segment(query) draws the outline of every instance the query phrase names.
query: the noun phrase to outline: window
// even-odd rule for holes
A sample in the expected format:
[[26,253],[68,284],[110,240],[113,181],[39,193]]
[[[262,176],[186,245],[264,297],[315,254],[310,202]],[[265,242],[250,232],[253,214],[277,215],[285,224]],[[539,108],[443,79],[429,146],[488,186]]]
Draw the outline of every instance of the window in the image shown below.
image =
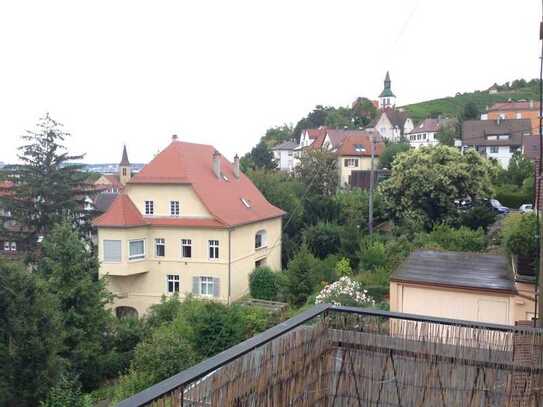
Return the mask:
[[10,251],[10,243],[9,241],[5,241],[4,244],[4,251]]
[[191,239],[182,239],[181,243],[181,247],[182,249],[181,254],[183,258],[191,258],[192,256],[192,243]]
[[103,240],[103,246],[104,254],[103,256],[104,262],[121,262],[121,240]]
[[358,159],[354,159],[350,158],[348,159],[344,159],[344,166],[347,167],[358,167]]
[[179,216],[180,214],[180,208],[179,201],[170,201],[170,215],[173,216]]
[[219,279],[215,279],[211,277],[200,277],[199,280],[199,290],[198,294],[206,296],[218,296],[218,293],[216,293],[216,289],[215,282]]
[[145,201],[145,214],[148,215],[153,215],[154,213],[154,201]]
[[355,151],[358,152],[364,152],[365,150],[365,149],[362,144],[355,144],[354,147]]
[[522,118],[522,114],[521,112],[517,112],[516,115],[516,119],[520,119]]
[[12,252],[16,252],[17,250],[17,246],[16,242],[11,242],[11,250]]
[[178,293],[180,290],[180,279],[179,275],[167,275],[167,289],[168,293]]
[[140,240],[133,240],[129,241],[129,260],[134,260],[143,259],[145,256],[145,244],[143,239],[138,239]]
[[127,169],[126,168],[122,168],[122,175],[125,176],[127,175]]
[[155,253],[156,257],[164,257],[165,255],[165,239],[161,238],[157,238],[156,240],[155,238]]
[[498,140],[508,140],[510,139],[510,135],[499,135],[498,138]]
[[218,259],[219,257],[219,241],[217,240],[209,240],[209,259]]
[[498,137],[495,135],[489,135],[488,137],[487,135],[487,140],[497,140]]
[[255,249],[258,249],[263,247],[267,245],[266,236],[266,232],[265,230],[261,230],[257,232],[255,236]]
[[490,146],[489,150],[491,151],[489,152],[494,154],[498,153],[499,149],[499,147],[497,146]]
[[241,198],[242,203],[248,208],[252,207],[251,206],[251,205],[250,201],[244,198]]

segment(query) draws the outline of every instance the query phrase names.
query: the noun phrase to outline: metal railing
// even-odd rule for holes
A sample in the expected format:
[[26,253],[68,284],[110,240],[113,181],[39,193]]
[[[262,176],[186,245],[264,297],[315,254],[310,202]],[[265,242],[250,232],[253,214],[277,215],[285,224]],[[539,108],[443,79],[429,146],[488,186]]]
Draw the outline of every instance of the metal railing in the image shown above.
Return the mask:
[[211,373],[247,354],[303,325],[321,318],[325,320],[333,316],[350,315],[386,320],[410,321],[417,323],[454,327],[503,333],[541,334],[541,330],[525,326],[514,326],[432,317],[370,309],[342,306],[336,306],[328,304],[319,304],[310,309],[267,330],[222,352],[151,387],[119,403],[117,407],[140,406],[147,405],[168,395],[178,392],[179,405],[183,405],[183,392]]

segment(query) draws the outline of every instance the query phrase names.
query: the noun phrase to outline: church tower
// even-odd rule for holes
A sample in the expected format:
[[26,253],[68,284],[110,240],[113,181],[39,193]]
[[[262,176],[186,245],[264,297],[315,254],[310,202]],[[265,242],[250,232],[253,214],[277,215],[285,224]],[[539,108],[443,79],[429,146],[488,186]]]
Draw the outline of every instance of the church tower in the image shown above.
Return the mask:
[[379,108],[383,110],[384,109],[394,108],[396,104],[396,97],[391,90],[391,82],[389,73],[387,70],[386,76],[384,82],[384,88],[379,97]]
[[119,179],[120,183],[124,186],[131,177],[131,169],[127,154],[126,145],[124,145],[123,150],[121,162],[119,164]]

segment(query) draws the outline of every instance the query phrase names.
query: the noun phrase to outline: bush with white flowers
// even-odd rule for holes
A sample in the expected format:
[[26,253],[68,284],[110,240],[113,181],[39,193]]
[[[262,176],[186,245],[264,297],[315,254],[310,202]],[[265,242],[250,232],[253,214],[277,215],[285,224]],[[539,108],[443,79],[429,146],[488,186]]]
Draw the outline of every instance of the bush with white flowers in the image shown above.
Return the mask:
[[335,305],[366,307],[372,307],[376,305],[375,301],[368,293],[361,284],[353,280],[347,276],[343,276],[337,281],[324,287],[316,297],[315,304],[328,303]]

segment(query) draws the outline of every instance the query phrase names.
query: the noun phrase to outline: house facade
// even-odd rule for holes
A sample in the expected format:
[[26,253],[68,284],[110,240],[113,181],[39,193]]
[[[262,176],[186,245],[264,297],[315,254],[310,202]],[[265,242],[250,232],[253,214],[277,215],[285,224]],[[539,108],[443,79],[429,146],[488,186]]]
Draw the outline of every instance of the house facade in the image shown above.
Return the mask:
[[439,144],[439,140],[437,139],[437,135],[441,127],[441,121],[438,119],[429,118],[424,120],[411,131],[406,137],[411,147],[416,148],[427,146],[433,146]]
[[539,103],[532,100],[528,101],[510,101],[496,103],[489,108],[488,108],[486,113],[482,115],[481,119],[488,120],[507,119],[511,120],[516,119],[528,119],[531,123],[531,133],[535,135],[539,134],[539,111],[540,107]]
[[463,122],[462,141],[463,148],[469,147],[474,148],[480,153],[487,158],[496,160],[503,168],[508,168],[510,159],[516,151],[523,151],[523,146],[526,138],[531,137],[531,122],[527,119],[503,119],[499,117],[495,120],[468,120]]
[[[0,201],[0,221],[2,225],[0,228],[0,256],[7,257],[13,257],[23,252],[25,243],[20,237],[20,228],[16,221],[14,220],[10,211],[2,206],[1,199]],[[14,185],[11,181],[0,181],[0,197],[10,194]]]
[[379,134],[385,140],[393,142],[397,142],[412,131],[414,127],[414,123],[412,119],[408,117],[407,113],[396,110],[388,109],[381,112],[377,120],[372,126]]
[[272,148],[272,152],[275,160],[277,164],[277,168],[282,171],[292,172],[298,163],[298,156],[301,149],[299,145],[293,141],[285,141],[277,145]]
[[270,204],[246,176],[240,172],[238,158],[232,165],[211,146],[181,142],[174,138],[171,143],[136,175],[126,183],[123,193],[118,196],[106,212],[94,221],[98,231],[98,250],[100,263],[100,276],[107,276],[108,287],[116,296],[114,306],[118,315],[128,312],[140,315],[146,313],[150,306],[160,302],[162,296],[191,294],[228,303],[246,294],[248,290],[248,276],[257,266],[266,265],[275,270],[281,270],[281,232],[283,211]]

